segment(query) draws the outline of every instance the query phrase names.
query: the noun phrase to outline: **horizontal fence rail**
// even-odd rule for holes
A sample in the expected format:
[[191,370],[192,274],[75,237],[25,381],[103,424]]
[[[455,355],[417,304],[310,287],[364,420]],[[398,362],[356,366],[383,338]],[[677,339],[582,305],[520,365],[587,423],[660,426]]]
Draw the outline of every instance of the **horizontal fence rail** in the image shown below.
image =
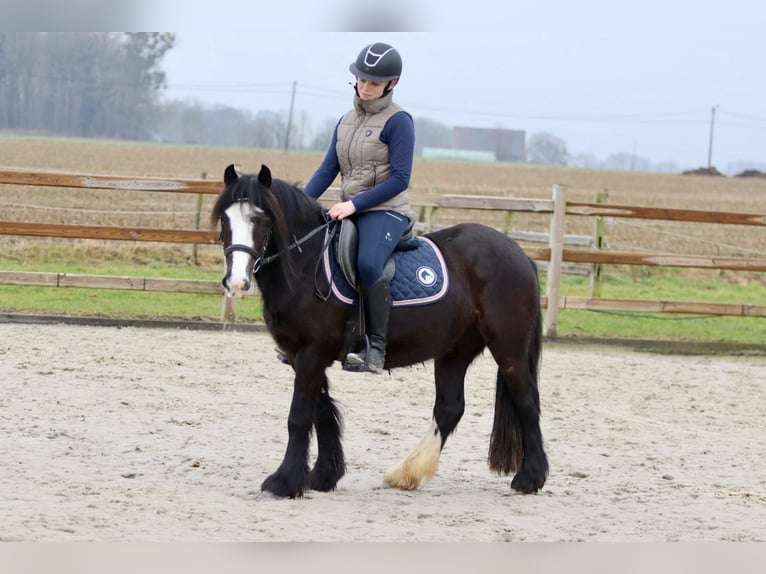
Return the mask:
[[29,172],[5,168],[0,168],[0,184],[11,184],[33,186],[56,187],[84,189],[105,190],[142,191],[188,193],[219,194],[222,188],[222,183],[207,180],[155,178],[141,177],[89,175],[55,172]]
[[745,304],[739,304],[704,302],[654,301],[628,299],[579,297],[566,296],[561,298],[559,309],[569,309],[614,312],[623,311],[640,312],[690,314],[701,315],[718,315],[752,317],[766,317],[766,306],[760,306]]
[[0,234],[39,237],[50,237],[74,239],[92,239],[122,241],[143,241],[194,244],[213,244],[217,243],[218,234],[197,230],[179,230],[148,228],[139,228],[54,224],[27,223],[0,221]]
[[0,283],[5,284],[57,287],[101,288],[138,291],[147,291],[222,294],[222,287],[220,281],[206,280],[187,280],[160,278],[60,273],[5,271],[0,271]]
[[631,218],[691,222],[766,226],[766,215],[729,212],[715,212],[696,210],[607,205],[600,203],[587,203],[567,202],[566,213],[570,215],[597,216]]
[[[622,252],[600,248],[601,242],[598,238],[565,234],[565,217],[572,216],[647,219],[766,227],[766,215],[742,213],[660,208],[566,201],[565,187],[554,185],[551,200],[509,197],[444,194],[429,202],[412,206],[421,212],[415,228],[421,233],[444,227],[437,222],[439,210],[485,210],[505,213],[522,212],[551,215],[549,233],[504,230],[509,236],[524,242],[548,243],[547,247],[522,247],[529,257],[541,263],[547,274],[547,287],[541,305],[546,309],[545,328],[547,335],[555,336],[559,309],[665,313],[686,313],[751,317],[766,317],[766,307],[746,304],[638,300],[559,296],[560,276],[567,264],[591,267],[603,265],[625,265],[693,268],[766,272],[766,259],[646,252]],[[76,189],[199,194],[218,194],[223,185],[219,182],[205,180],[95,175],[41,171],[35,172],[0,167],[0,184]],[[35,223],[0,221],[0,235],[117,241],[162,242],[197,245],[214,244],[218,241],[217,233],[193,229],[164,229]],[[0,271],[0,283],[11,284],[120,289],[222,294],[219,281],[205,281],[105,276],[77,274]]]
[[571,262],[613,264],[625,265],[674,267],[750,271],[766,271],[766,259],[755,259],[713,256],[703,256],[630,252],[584,250],[564,249],[562,257],[563,261]]

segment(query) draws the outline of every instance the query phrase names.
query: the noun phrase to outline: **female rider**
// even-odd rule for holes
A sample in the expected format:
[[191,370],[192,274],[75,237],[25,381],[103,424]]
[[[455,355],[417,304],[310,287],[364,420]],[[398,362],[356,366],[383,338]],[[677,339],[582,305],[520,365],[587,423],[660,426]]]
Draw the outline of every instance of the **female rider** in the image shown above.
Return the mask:
[[387,333],[391,305],[388,280],[383,275],[384,264],[415,216],[410,206],[407,190],[411,175],[414,152],[414,124],[411,116],[393,101],[393,90],[401,76],[402,60],[397,50],[385,43],[374,43],[364,47],[349,68],[355,78],[353,108],[344,115],[336,126],[328,149],[322,163],[305,186],[304,193],[315,198],[321,197],[340,172],[341,178],[340,201],[329,208],[328,215],[334,220],[352,217],[358,229],[358,274],[369,342],[369,352],[348,353],[344,369],[353,371],[380,373],[384,368]]

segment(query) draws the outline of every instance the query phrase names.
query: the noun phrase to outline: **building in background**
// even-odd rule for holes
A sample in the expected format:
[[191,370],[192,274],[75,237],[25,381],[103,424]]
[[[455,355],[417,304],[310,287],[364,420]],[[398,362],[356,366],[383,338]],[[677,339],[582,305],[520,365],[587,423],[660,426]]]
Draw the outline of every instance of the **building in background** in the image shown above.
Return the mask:
[[494,128],[484,128],[457,126],[452,128],[451,138],[452,142],[451,148],[424,147],[422,154],[424,158],[461,159],[473,161],[502,162],[526,162],[525,131]]
[[507,162],[526,162],[525,131],[517,130],[469,127],[455,126],[453,130],[453,149],[463,149],[477,151],[489,151],[494,152],[496,161]]

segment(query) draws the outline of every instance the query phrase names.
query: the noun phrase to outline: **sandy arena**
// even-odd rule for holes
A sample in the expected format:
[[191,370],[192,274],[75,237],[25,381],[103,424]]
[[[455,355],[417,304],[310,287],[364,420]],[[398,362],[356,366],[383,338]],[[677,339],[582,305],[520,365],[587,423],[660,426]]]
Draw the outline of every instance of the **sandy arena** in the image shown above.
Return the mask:
[[544,349],[541,378],[542,428],[551,467],[548,483],[538,495],[524,496],[510,491],[510,478],[491,474],[485,462],[493,410],[495,367],[489,356],[479,357],[467,374],[465,416],[445,447],[437,477],[419,490],[401,493],[382,484],[383,473],[409,452],[428,428],[434,392],[430,363],[380,376],[344,373],[338,365],[329,371],[333,395],[344,409],[347,473],[334,493],[310,493],[302,500],[264,500],[257,497],[261,481],[279,466],[287,440],[286,420],[292,386],[292,370],[277,361],[267,333],[21,324],[0,324],[0,433],[0,541],[766,541],[766,392],[766,357],[663,356],[617,348],[548,344]]

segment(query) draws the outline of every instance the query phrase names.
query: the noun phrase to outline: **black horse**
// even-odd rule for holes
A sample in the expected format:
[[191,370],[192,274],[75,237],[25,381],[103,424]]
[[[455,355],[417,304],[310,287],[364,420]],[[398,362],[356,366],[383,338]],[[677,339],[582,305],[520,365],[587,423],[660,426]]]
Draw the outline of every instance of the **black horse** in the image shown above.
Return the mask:
[[[549,470],[539,423],[538,373],[542,348],[542,325],[537,267],[516,243],[496,230],[477,224],[461,224],[426,235],[441,251],[450,277],[449,288],[442,300],[426,305],[391,309],[385,368],[390,369],[434,360],[436,394],[431,427],[418,446],[383,476],[386,483],[395,488],[414,489],[435,475],[441,450],[464,413],[464,378],[469,365],[487,347],[498,365],[494,417],[488,455],[489,468],[499,474],[516,473],[510,487],[523,493],[536,493],[544,484]],[[330,394],[326,370],[344,351],[347,323],[355,312],[352,307],[326,295],[329,283],[317,268],[326,246],[327,229],[336,223],[328,221],[322,206],[293,185],[274,178],[264,165],[257,176],[241,174],[231,164],[224,172],[225,186],[211,213],[211,224],[220,225],[227,266],[223,284],[227,294],[235,297],[251,290],[253,275],[263,300],[263,318],[278,347],[284,352],[295,373],[293,394],[288,417],[288,443],[282,464],[261,484],[261,491],[280,497],[298,498],[308,489],[331,492],[345,473],[341,414]],[[314,466],[310,470],[308,458],[312,428],[316,435],[318,451]]]

